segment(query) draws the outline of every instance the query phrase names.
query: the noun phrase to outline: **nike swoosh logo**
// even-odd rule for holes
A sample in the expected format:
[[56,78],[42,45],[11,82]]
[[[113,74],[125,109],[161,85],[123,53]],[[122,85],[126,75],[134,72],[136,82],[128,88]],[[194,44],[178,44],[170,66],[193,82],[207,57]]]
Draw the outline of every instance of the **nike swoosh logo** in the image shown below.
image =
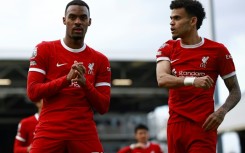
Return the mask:
[[61,64],[57,63],[56,66],[59,67],[66,65],[68,63],[63,63]]
[[170,61],[170,63],[173,63],[179,60],[180,59],[177,59]]

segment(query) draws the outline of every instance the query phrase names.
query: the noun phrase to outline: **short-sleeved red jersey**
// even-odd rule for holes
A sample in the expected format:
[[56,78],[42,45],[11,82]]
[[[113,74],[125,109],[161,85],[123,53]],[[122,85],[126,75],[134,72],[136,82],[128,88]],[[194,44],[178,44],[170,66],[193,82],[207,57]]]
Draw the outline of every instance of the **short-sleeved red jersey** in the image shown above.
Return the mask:
[[[43,106],[39,121],[35,133],[35,138],[40,137],[46,137],[70,140],[90,140],[98,137],[95,123],[93,119],[93,114],[94,110],[102,114],[108,111],[110,99],[110,89],[111,73],[109,59],[101,53],[91,48],[85,44],[81,49],[73,49],[66,46],[62,39],[48,42],[43,42],[37,45],[30,60],[30,66],[28,76],[28,86],[27,84],[29,98],[34,101],[43,97]],[[75,61],[82,62],[86,70],[86,88],[80,87],[77,83],[69,84],[66,77]]]
[[[170,61],[171,65],[171,71],[173,76],[180,77],[200,77],[208,75],[216,82],[219,75],[224,79],[228,78],[235,75],[235,67],[231,55],[227,49],[224,45],[210,40],[202,37],[202,41],[198,44],[194,45],[185,45],[181,44],[180,40],[172,40],[168,41],[162,45],[158,51],[156,56],[157,62],[162,60],[166,60]],[[170,114],[169,123],[180,121],[186,118],[190,119],[197,122],[204,122],[207,117],[214,111],[214,92],[215,86],[209,89],[196,88],[193,86],[184,86],[179,88],[169,89],[169,112]]]
[[23,119],[19,122],[18,127],[17,134],[15,138],[14,147],[14,153],[26,153],[27,151],[27,147],[32,143],[34,135],[34,131],[36,126],[38,122],[38,118],[39,116],[37,112],[36,114],[29,117]]
[[120,149],[117,153],[163,153],[163,151],[162,151],[160,146],[158,146],[160,145],[155,143],[149,142],[146,147],[147,148],[141,149],[143,148],[135,148],[133,149],[129,146],[124,147]]

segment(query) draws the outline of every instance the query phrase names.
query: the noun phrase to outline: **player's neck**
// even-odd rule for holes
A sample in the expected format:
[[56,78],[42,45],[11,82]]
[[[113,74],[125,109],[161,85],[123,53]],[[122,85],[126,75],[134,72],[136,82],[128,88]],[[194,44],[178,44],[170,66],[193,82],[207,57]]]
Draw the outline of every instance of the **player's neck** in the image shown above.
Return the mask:
[[193,36],[192,36],[181,38],[181,43],[185,45],[194,45],[199,43],[203,40],[202,39],[200,36],[196,35],[195,35]]
[[82,39],[77,40],[64,38],[63,40],[65,44],[69,47],[73,49],[77,49],[81,48],[84,44],[84,40]]

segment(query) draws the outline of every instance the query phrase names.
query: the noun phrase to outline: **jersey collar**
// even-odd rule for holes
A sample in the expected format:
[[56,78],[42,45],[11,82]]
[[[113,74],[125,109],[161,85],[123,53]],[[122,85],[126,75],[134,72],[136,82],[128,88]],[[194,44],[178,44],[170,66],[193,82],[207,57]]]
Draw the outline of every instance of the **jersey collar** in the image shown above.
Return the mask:
[[67,50],[71,52],[75,52],[76,53],[84,51],[86,47],[86,46],[85,42],[84,45],[82,47],[78,49],[74,49],[69,47],[65,44],[63,39],[60,39],[62,46]]
[[36,114],[34,115],[37,121],[39,118],[39,114],[38,113],[34,113]]
[[204,39],[205,38],[201,37],[201,42],[198,43],[193,45],[186,45],[181,43],[181,40],[180,43],[181,47],[184,48],[197,48],[203,45],[204,43]]

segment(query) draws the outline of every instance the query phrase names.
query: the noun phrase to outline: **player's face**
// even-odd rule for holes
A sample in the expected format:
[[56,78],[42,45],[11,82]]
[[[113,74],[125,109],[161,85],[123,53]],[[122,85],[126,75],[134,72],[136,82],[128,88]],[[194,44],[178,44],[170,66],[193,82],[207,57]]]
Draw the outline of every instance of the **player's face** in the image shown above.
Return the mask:
[[137,132],[135,133],[135,137],[138,142],[145,143],[147,142],[149,138],[149,134],[147,130],[143,129],[141,129],[137,130]]
[[70,38],[74,40],[84,40],[85,35],[87,31],[88,25],[89,27],[91,23],[91,19],[87,7],[83,6],[76,5],[72,5],[68,7],[64,19],[63,17],[63,22],[66,26],[66,37]]
[[170,17],[171,21],[170,23],[171,27],[172,38],[175,39],[180,38],[184,38],[188,36],[192,28],[192,17],[188,16],[188,15],[184,8],[181,8],[177,9],[173,9]]

